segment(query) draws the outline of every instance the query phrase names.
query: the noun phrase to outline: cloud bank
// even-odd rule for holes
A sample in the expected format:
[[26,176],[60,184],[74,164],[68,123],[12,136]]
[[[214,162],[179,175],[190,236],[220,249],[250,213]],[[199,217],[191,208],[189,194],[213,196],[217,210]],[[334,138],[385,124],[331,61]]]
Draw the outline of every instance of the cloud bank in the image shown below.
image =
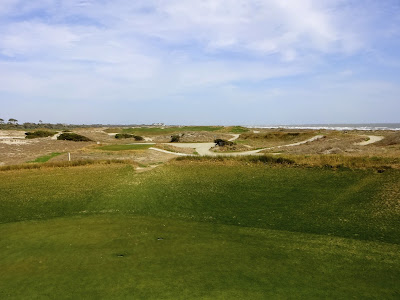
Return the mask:
[[399,66],[400,4],[396,1],[334,1],[290,0],[250,1],[232,0],[206,1],[46,0],[3,0],[0,4],[0,89],[1,118],[14,117],[31,121],[38,119],[63,122],[142,123],[161,121],[177,124],[244,124],[354,122],[399,122],[398,116],[393,112],[400,109]]

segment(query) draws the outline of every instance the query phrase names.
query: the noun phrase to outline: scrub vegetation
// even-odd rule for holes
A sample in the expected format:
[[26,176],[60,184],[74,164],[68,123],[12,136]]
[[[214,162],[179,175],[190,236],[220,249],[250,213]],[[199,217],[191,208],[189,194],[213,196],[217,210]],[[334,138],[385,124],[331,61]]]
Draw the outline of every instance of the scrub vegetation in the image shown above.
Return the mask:
[[90,141],[92,140],[86,137],[75,133],[69,132],[65,132],[63,133],[57,137],[57,140],[61,140],[76,141],[76,142],[83,141]]
[[55,133],[55,132],[43,130],[36,130],[38,131],[26,132],[25,135],[26,135],[26,139],[30,139],[37,138],[53,136]]
[[121,134],[116,134],[115,137],[117,139],[123,139],[132,138],[136,140],[136,141],[140,141],[144,140],[144,138],[140,136],[129,134],[123,133]]

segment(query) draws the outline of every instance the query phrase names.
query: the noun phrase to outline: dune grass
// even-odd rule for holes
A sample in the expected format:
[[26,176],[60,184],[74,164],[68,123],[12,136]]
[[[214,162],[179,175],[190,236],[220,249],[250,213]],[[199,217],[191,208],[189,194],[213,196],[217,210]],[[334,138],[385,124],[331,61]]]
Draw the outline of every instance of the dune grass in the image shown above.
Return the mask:
[[181,160],[156,168],[150,172],[136,173],[131,165],[91,165],[72,168],[17,170],[0,173],[0,247],[0,291],[2,298],[44,298],[58,295],[62,298],[112,298],[181,299],[200,298],[204,299],[327,298],[396,298],[400,291],[400,261],[399,194],[400,170],[388,170],[380,174],[374,170],[363,170],[286,167],[284,163],[271,165],[230,160]]
[[0,166],[0,171],[8,171],[25,170],[40,169],[63,168],[92,165],[98,165],[121,164],[126,164],[134,166],[138,165],[137,163],[131,160],[121,159],[96,160],[89,159],[84,159],[80,160],[66,161],[48,162],[37,164],[28,163],[22,164],[12,165]]
[[382,171],[393,168],[400,169],[400,157],[396,156],[355,156],[336,154],[317,155],[313,154],[309,155],[302,155],[282,154],[276,155],[267,154],[263,155],[230,156],[207,156],[185,157],[180,157],[176,159],[179,161],[200,161],[212,163],[213,162],[235,162],[273,164],[281,164],[290,165],[294,167],[309,167],[332,168],[363,169],[374,169]]
[[109,151],[119,151],[138,150],[146,150],[154,145],[152,144],[139,144],[123,145],[118,144],[114,145],[109,145],[98,147],[97,148],[97,149]]

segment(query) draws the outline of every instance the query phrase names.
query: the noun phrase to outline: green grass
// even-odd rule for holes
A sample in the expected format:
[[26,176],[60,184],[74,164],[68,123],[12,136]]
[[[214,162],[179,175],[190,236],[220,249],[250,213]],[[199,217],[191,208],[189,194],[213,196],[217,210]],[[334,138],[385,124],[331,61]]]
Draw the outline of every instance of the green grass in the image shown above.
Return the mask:
[[314,299],[329,298],[333,299],[364,298],[395,299],[399,281],[400,247],[396,245],[351,240],[334,237],[195,222],[182,221],[166,218],[131,216],[98,215],[85,217],[59,218],[39,222],[35,221],[5,224],[0,229],[2,254],[0,258],[0,298],[5,299],[51,298],[100,299],[250,299],[286,298]]
[[242,133],[250,131],[248,130],[250,129],[240,126],[233,126],[230,130],[231,133]]
[[148,135],[169,134],[190,131],[206,131],[211,132],[219,130],[223,128],[224,127],[218,126],[183,126],[181,127],[167,127],[163,128],[157,127],[150,127],[132,128],[128,128],[122,129],[121,133],[125,133],[141,135]]
[[43,163],[48,161],[52,158],[60,155],[63,154],[58,152],[53,152],[53,153],[39,157],[32,161],[29,162],[36,163]]
[[69,168],[6,171],[0,174],[0,298],[48,298],[58,294],[60,298],[85,298],[194,299],[241,299],[294,298],[311,299],[376,298],[397,299],[400,291],[400,262],[399,193],[400,171],[391,169],[379,174],[373,170],[331,170],[319,168],[273,167],[248,161],[215,161],[179,161],[156,168],[150,172],[136,173],[131,165],[94,165]]
[[109,151],[118,151],[137,150],[146,150],[151,147],[155,145],[152,144],[134,144],[130,145],[109,145],[96,148],[99,149]]

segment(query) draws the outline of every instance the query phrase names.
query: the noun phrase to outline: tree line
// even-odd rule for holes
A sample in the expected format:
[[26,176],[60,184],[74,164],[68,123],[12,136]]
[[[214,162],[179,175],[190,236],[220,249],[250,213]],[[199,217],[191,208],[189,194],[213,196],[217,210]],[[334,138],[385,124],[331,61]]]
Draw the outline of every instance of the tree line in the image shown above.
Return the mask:
[[57,124],[49,123],[45,123],[40,119],[38,123],[30,122],[26,122],[19,124],[17,119],[13,118],[8,119],[8,121],[0,117],[0,129],[23,129],[27,130],[36,129],[46,129],[65,130],[75,128],[80,128],[103,127],[127,127],[138,126],[137,124],[126,125],[94,124],[90,124],[88,125],[84,124],[78,125],[80,124],[69,124],[55,123]]

